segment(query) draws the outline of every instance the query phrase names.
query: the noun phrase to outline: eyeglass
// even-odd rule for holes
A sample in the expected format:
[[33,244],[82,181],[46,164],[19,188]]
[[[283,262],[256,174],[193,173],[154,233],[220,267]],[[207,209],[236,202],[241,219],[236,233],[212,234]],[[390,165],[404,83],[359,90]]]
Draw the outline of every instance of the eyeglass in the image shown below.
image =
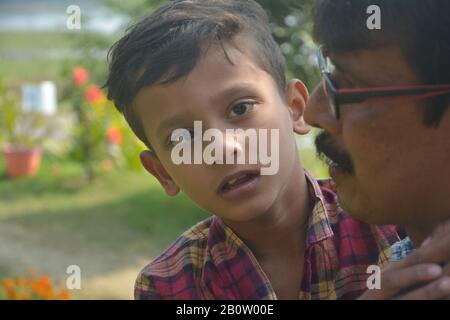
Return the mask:
[[362,103],[369,100],[392,100],[397,99],[401,100],[412,99],[421,99],[443,95],[450,94],[450,84],[404,86],[388,87],[338,89],[331,79],[331,75],[333,71],[333,65],[329,57],[325,56],[323,52],[323,46],[320,46],[317,54],[320,71],[322,75],[322,83],[323,89],[328,100],[329,111],[336,119],[340,119],[340,105],[345,104],[349,104]]

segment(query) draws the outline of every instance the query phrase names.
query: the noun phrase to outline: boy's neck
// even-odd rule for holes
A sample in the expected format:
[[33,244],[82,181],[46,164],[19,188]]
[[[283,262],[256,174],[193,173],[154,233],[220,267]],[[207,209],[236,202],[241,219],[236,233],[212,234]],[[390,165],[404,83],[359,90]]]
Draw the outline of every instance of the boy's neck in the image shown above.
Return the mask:
[[292,174],[289,182],[281,193],[281,195],[270,209],[258,219],[248,222],[243,222],[224,221],[246,244],[252,251],[258,260],[262,260],[269,259],[274,256],[288,256],[303,255],[306,238],[307,218],[310,207],[310,200],[308,188],[308,183],[303,169],[299,163],[295,170],[295,174]]

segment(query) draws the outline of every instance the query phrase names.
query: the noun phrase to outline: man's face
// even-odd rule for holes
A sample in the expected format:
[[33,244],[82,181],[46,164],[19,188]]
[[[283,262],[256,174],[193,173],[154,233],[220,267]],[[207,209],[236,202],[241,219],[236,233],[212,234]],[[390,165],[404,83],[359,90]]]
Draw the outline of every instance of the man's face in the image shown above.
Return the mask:
[[[322,128],[325,132],[317,141],[318,150],[323,152],[331,160],[330,173],[336,183],[340,202],[349,213],[369,223],[390,223],[420,226],[427,228],[449,215],[449,203],[448,199],[450,171],[450,111],[446,113],[438,127],[428,127],[423,124],[423,114],[420,107],[431,107],[428,100],[414,101],[367,101],[361,104],[341,105],[341,116],[338,121],[328,112],[328,103],[322,87],[318,85],[307,104],[305,115],[305,120],[312,125]],[[360,50],[343,54],[331,54],[331,59],[339,69],[331,76],[338,88],[362,88],[413,85],[423,84],[397,48],[385,48],[374,50]]]
[[[226,58],[222,49],[211,47],[189,75],[170,84],[151,86],[141,90],[135,100],[135,111],[143,124],[146,136],[157,155],[143,160],[144,165],[161,183],[169,194],[174,195],[181,189],[199,206],[209,212],[230,220],[239,221],[247,221],[257,217],[268,210],[283,193],[291,175],[299,166],[293,131],[304,134],[310,129],[303,122],[303,110],[307,95],[306,90],[296,89],[303,86],[300,82],[288,92],[290,103],[281,95],[272,77],[260,68],[247,56],[232,48],[226,48],[233,65]],[[174,130],[182,128],[194,130],[194,121],[201,121],[203,131],[213,128],[225,133],[226,129],[279,129],[279,171],[274,175],[259,176],[260,164],[185,164],[175,165],[171,156],[173,145],[171,135]],[[223,183],[230,180],[230,174],[251,173],[244,181],[238,192],[230,193],[223,188]],[[224,151],[238,152],[243,147],[241,141],[233,139],[224,140]],[[201,141],[203,137],[193,137]],[[269,142],[278,144],[277,140]],[[208,145],[206,141],[202,146]]]

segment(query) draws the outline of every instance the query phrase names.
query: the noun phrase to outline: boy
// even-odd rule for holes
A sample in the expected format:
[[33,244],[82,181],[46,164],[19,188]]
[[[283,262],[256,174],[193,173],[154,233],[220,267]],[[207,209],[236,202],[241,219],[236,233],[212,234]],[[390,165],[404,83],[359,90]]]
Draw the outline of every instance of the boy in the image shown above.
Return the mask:
[[[433,246],[424,246],[413,253],[437,226],[450,218],[449,182],[450,178],[450,114],[449,110],[450,96],[450,37],[449,2],[436,0],[379,0],[375,2],[367,0],[322,0],[316,2],[315,38],[320,46],[319,60],[324,82],[313,93],[306,109],[305,118],[309,123],[324,130],[316,139],[317,151],[328,159],[330,173],[336,184],[340,202],[352,216],[370,223],[389,223],[403,225],[409,236],[394,245],[392,259],[402,262],[387,269],[382,280],[382,290],[366,293],[365,298],[390,298],[399,294],[399,288],[416,286],[415,289],[401,296],[408,299],[441,298],[450,295],[450,268],[444,269],[440,265],[448,264],[450,257],[450,233],[444,232],[435,242],[434,253],[429,253]],[[381,11],[382,30],[368,30],[367,25],[367,8],[376,3]],[[419,290],[416,285],[428,275],[443,276]],[[415,261],[429,262],[428,266],[413,266]],[[410,278],[411,273],[420,276],[416,279]]]
[[[109,97],[124,115],[133,130],[149,149],[141,154],[142,164],[160,183],[168,195],[175,196],[181,189],[199,206],[213,216],[188,230],[166,250],[141,271],[136,282],[135,297],[140,299],[346,299],[358,297],[366,288],[367,266],[388,260],[384,250],[399,239],[393,227],[370,226],[352,219],[339,207],[330,182],[319,183],[301,168],[293,132],[304,135],[310,130],[302,118],[308,91],[299,79],[285,84],[284,59],[270,32],[265,12],[256,2],[241,0],[191,0],[165,4],[137,25],[113,47],[107,84]],[[225,164],[217,158],[211,164],[174,164],[172,150],[192,142],[199,143],[194,121],[201,121],[202,128],[224,132],[229,129],[277,130],[280,142],[271,141],[279,158],[279,171],[273,175],[261,175],[262,164]],[[224,153],[237,157],[250,148],[237,134],[223,140]],[[172,133],[181,128],[193,136],[174,141]]]

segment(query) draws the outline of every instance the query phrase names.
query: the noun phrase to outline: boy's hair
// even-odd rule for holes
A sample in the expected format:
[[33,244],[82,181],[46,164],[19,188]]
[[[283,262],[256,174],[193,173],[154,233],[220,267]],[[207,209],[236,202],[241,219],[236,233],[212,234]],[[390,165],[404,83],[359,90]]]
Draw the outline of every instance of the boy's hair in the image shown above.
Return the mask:
[[[314,37],[317,43],[325,45],[329,51],[340,53],[366,48],[366,49],[399,45],[409,64],[426,84],[450,84],[450,1],[433,0],[316,0],[314,20]],[[428,126],[438,126],[450,102],[450,95],[434,98],[424,112],[424,123]],[[369,30],[366,23],[369,16],[366,9],[372,5],[378,5],[381,10],[381,30]]]
[[285,72],[285,60],[279,47],[272,37],[267,16],[262,7],[253,0],[180,0],[165,4],[129,30],[126,35],[113,45],[108,55],[110,61],[108,78],[105,85],[108,91],[108,99],[112,100],[119,111],[123,113],[134,133],[151,149],[150,142],[146,139],[142,125],[133,110],[132,104],[140,89],[147,86],[172,83],[190,73],[211,45],[218,45],[222,48],[229,63],[232,63],[226,52],[225,45],[230,45],[252,57],[260,68],[271,74],[282,93],[286,85]]

